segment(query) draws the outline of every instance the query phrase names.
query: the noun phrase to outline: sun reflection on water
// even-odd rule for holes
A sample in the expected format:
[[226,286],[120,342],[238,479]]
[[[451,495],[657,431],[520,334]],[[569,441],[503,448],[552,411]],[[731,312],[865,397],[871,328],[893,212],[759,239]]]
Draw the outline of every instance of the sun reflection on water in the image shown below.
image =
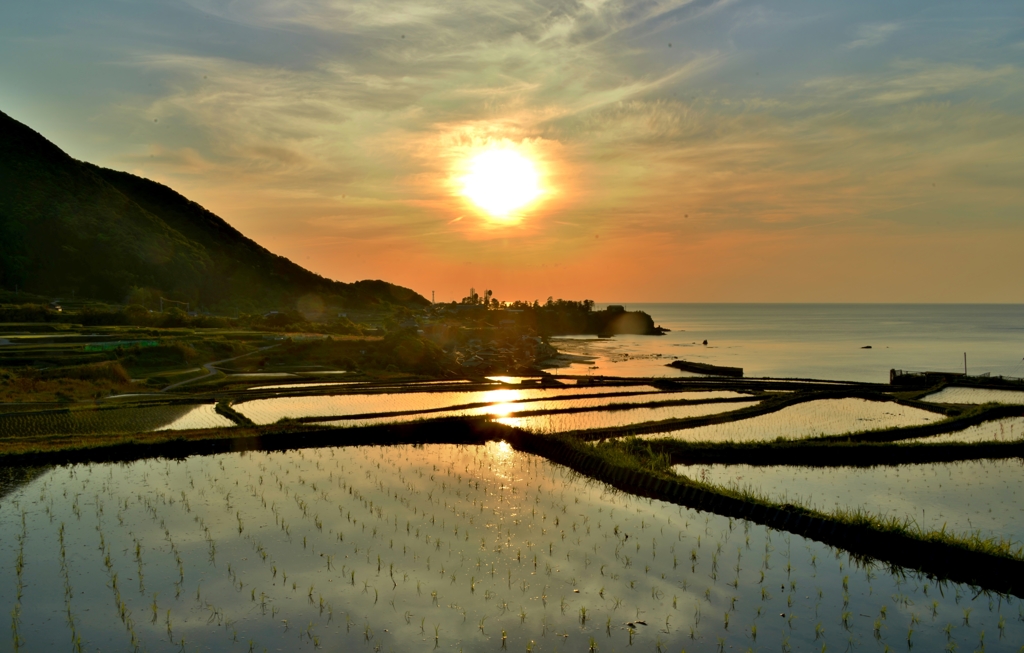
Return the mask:
[[522,391],[513,389],[502,389],[484,392],[481,398],[481,403],[505,403],[517,401],[526,398]]

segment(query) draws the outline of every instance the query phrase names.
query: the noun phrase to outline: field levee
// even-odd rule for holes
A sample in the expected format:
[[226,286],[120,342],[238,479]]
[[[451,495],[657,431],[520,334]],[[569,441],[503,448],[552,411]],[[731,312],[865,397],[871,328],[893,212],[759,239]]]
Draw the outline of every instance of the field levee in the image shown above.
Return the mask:
[[179,459],[189,456],[251,451],[280,451],[323,447],[422,444],[477,444],[504,439],[519,451],[540,456],[621,491],[760,524],[776,530],[791,532],[850,552],[853,556],[876,559],[890,566],[916,570],[932,576],[1024,598],[1024,561],[1011,555],[999,555],[965,546],[961,542],[883,528],[869,522],[856,523],[796,506],[743,496],[674,475],[666,469],[664,454],[659,463],[645,467],[635,459],[611,460],[600,455],[599,448],[568,436],[542,436],[481,418],[450,418],[420,422],[353,428],[336,428],[285,423],[262,427],[239,426],[235,428],[109,436],[78,441],[39,442],[35,448],[0,455],[0,468],[129,461],[157,457]]
[[734,497],[707,486],[612,463],[566,442],[529,435],[518,443],[523,448],[623,491],[729,517],[743,519],[781,531],[787,531],[848,551],[855,556],[874,558],[890,565],[919,571],[929,576],[973,585],[986,589],[1024,598],[1024,561],[965,548],[945,541],[934,541],[899,532],[889,532],[865,525],[850,523],[796,506]]

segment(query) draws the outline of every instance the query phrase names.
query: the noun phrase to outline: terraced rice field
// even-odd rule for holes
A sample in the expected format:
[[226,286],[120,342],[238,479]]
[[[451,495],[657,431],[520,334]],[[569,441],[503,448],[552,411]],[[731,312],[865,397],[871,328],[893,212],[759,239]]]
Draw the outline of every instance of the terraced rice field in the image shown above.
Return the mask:
[[1024,391],[1015,391],[981,388],[947,387],[940,391],[924,397],[923,401],[939,403],[964,404],[975,404],[994,403],[1024,405]]
[[184,430],[231,427],[235,425],[231,420],[217,413],[215,404],[204,404],[195,407],[174,421],[155,430],[159,431],[168,430]]
[[688,441],[737,442],[766,441],[779,439],[798,439],[925,424],[943,419],[942,415],[892,402],[877,402],[854,398],[811,401],[789,406],[775,412],[742,420],[641,436],[646,439],[669,438]]
[[313,651],[321,649],[352,651],[547,651],[904,650],[1015,650],[1024,639],[1024,608],[1018,600],[857,561],[824,545],[745,522],[620,493],[497,442],[482,446],[425,445],[251,453],[55,468],[0,501],[0,604],[12,619],[7,649],[115,651]]
[[[481,403],[497,404],[521,410],[536,410],[530,406],[546,399],[563,401],[565,406],[605,405],[609,403],[666,401],[672,399],[706,400],[711,398],[742,397],[741,393],[730,391],[663,393],[650,386],[624,386],[620,387],[570,387],[547,389],[520,389],[504,388],[492,390],[465,392],[431,392],[319,395],[299,397],[278,397],[246,401],[235,404],[234,409],[258,424],[271,424],[285,418],[321,417],[413,411],[437,410],[466,404]],[[578,400],[565,398],[571,396],[583,399],[588,395],[610,393],[649,393],[644,395],[593,399],[600,404],[567,403]],[[478,413],[457,413],[462,414],[489,414],[485,411]]]
[[698,417],[734,411],[757,405],[757,401],[743,402],[715,403],[647,408],[635,408],[626,410],[567,413],[518,417],[514,416],[500,417],[495,420],[500,423],[538,433],[559,433],[573,431],[607,428],[626,428],[647,422]]
[[232,422],[213,412],[213,404],[201,405],[172,405],[95,409],[91,408],[57,411],[0,414],[0,437],[11,438],[53,435],[70,435],[108,433],[135,433],[171,429],[208,428],[220,426],[233,426]]
[[1006,442],[1021,440],[1024,436],[1024,417],[1012,417],[987,422],[959,431],[926,437],[910,439],[899,441],[905,443],[923,443],[928,444],[951,443]]
[[271,385],[264,385],[254,386],[253,389],[260,390],[285,389],[293,389],[297,390],[320,387],[338,386],[339,387],[353,385],[361,385],[365,382],[310,382],[306,383],[279,384]]
[[[367,381],[317,381],[315,382],[302,382],[267,385],[254,385],[249,389],[258,390],[302,390],[310,388],[327,387],[334,386],[348,388],[354,386],[367,386],[372,385]],[[435,385],[455,385],[472,383],[468,380],[445,380],[443,381],[427,381],[389,385],[375,385],[373,389],[377,391],[390,390],[400,391],[411,388]]]
[[780,503],[793,503],[828,512],[836,509],[865,511],[872,514],[911,519],[922,529],[966,533],[980,530],[984,537],[995,537],[1020,543],[1024,540],[1024,479],[1020,459],[981,460],[893,466],[883,465],[868,468],[832,467],[723,465],[674,466],[675,471],[686,476],[734,489],[746,489]]
[[554,433],[585,429],[636,425],[643,421],[651,421],[657,419],[676,419],[720,413],[755,404],[758,402],[740,402],[700,404],[654,408],[632,408],[603,411],[576,412],[515,417],[516,412],[575,407],[570,402],[590,402],[582,405],[602,406],[612,403],[621,405],[630,400],[650,401],[648,394],[636,397],[572,400],[515,404],[499,404],[471,409],[430,413],[419,413],[397,416],[360,418],[333,420],[315,423],[327,425],[349,427],[411,422],[419,420],[450,417],[494,416],[496,422],[539,433]]

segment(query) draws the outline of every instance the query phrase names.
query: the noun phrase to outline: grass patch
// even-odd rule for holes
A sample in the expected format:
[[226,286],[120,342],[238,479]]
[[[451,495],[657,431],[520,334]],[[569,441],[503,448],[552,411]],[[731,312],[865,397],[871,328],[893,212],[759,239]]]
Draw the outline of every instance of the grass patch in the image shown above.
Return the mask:
[[737,489],[698,481],[682,475],[688,482],[715,493],[735,498],[745,502],[813,517],[849,527],[854,527],[918,542],[938,545],[984,555],[1024,562],[1024,544],[996,537],[983,537],[981,531],[963,532],[950,531],[945,528],[938,530],[922,529],[913,518],[877,514],[861,509],[838,508],[830,512],[819,511],[803,505],[777,501],[768,495],[746,488]]
[[100,398],[113,394],[131,391],[134,387],[126,370],[118,361],[107,361],[82,365],[38,370],[27,368],[13,370],[0,368],[0,402],[69,402]]
[[[583,457],[592,459],[581,466],[600,469],[613,469],[613,477],[624,471],[683,484],[709,494],[727,498],[749,507],[756,506],[829,522],[837,526],[847,527],[899,539],[905,546],[934,545],[953,550],[1016,562],[1024,562],[1024,546],[996,538],[984,538],[978,533],[957,533],[946,531],[924,531],[911,520],[873,515],[862,511],[842,510],[826,513],[789,503],[780,503],[767,496],[748,490],[732,489],[676,474],[672,469],[673,461],[668,452],[661,450],[649,441],[636,438],[622,438],[591,445],[571,436],[566,435],[544,438],[529,434],[524,449],[563,461]],[[612,482],[598,473],[596,479]],[[918,444],[904,448],[917,450]],[[1017,456],[1022,453],[1018,445]],[[937,445],[922,445],[926,448]]]

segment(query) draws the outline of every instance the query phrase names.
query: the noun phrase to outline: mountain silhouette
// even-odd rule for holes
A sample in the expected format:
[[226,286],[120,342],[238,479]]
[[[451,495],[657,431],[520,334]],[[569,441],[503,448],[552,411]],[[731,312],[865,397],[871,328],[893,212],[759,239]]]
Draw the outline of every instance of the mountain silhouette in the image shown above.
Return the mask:
[[16,287],[36,294],[85,297],[119,302],[140,289],[213,311],[252,311],[295,308],[299,302],[330,308],[363,308],[393,304],[411,307],[427,305],[429,301],[413,291],[381,280],[368,280],[345,283],[324,278],[255,243],[216,215],[164,185],[134,175],[75,160],[32,129],[0,112],[0,287],[12,290]]

